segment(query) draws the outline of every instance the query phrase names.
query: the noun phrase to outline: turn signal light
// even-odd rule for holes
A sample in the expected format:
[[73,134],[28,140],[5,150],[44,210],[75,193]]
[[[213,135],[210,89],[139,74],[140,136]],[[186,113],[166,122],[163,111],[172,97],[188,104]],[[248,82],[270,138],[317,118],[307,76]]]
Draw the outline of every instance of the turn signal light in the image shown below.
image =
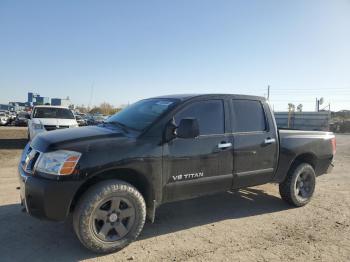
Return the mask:
[[72,174],[74,170],[79,159],[79,157],[75,156],[71,156],[73,157],[70,157],[65,161],[60,170],[60,174],[63,175],[68,175]]

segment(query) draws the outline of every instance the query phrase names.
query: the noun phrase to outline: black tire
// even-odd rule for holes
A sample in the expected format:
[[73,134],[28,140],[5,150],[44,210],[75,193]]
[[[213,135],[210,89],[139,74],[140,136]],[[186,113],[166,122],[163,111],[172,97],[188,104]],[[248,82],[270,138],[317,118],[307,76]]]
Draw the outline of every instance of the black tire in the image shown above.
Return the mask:
[[279,184],[279,191],[282,199],[286,201],[289,204],[294,206],[299,207],[306,205],[311,199],[313,195],[315,189],[316,181],[316,177],[315,172],[312,166],[306,163],[302,163],[292,167],[288,174],[286,178],[283,182]]
[[145,222],[146,214],[146,207],[144,199],[137,189],[128,183],[118,180],[106,180],[95,185],[86,192],[79,200],[73,215],[73,225],[76,235],[84,246],[97,253],[108,253],[118,251],[126,246],[136,239],[142,230]]

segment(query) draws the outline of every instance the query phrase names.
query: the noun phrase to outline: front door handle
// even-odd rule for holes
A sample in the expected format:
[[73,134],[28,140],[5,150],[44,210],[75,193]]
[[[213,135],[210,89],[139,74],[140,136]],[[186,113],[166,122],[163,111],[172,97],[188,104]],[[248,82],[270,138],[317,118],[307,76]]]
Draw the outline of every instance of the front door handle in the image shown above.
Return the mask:
[[219,143],[218,146],[219,149],[225,149],[231,147],[232,147],[232,143]]
[[266,138],[265,140],[265,144],[271,144],[276,142],[276,139],[274,138]]

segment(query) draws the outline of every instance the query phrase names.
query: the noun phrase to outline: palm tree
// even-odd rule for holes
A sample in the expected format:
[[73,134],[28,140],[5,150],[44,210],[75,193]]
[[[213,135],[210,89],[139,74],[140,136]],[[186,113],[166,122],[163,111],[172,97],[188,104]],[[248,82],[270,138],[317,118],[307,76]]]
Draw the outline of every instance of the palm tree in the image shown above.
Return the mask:
[[304,105],[300,104],[297,106],[297,111],[300,112],[302,112],[303,106]]

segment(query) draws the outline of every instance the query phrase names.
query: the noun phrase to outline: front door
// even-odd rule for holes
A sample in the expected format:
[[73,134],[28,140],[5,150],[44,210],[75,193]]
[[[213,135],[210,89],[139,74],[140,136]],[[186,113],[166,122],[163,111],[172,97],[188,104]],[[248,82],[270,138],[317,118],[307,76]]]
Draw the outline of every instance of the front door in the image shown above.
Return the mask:
[[171,201],[189,198],[208,193],[229,190],[232,184],[233,158],[232,144],[229,136],[225,134],[225,110],[224,101],[220,99],[210,99],[212,100],[199,101],[190,103],[173,116],[177,125],[181,119],[190,117],[197,119],[199,125],[200,133],[199,137],[192,139],[188,139],[176,138],[163,146],[163,168],[165,180],[165,197],[164,201]]

